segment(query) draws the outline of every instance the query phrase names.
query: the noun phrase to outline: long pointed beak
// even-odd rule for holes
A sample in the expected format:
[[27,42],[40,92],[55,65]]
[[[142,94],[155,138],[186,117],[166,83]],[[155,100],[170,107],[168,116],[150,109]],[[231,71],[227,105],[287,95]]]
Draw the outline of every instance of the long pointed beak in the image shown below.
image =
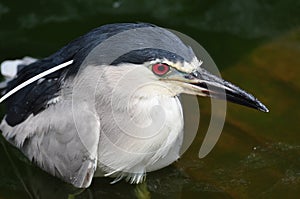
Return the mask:
[[269,112],[269,111],[264,104],[263,104],[257,99],[252,95],[243,90],[229,82],[226,81],[216,76],[211,74],[202,68],[200,71],[196,71],[192,72],[189,78],[194,80],[193,83],[189,83],[199,88],[199,92],[203,92],[199,95],[203,95],[208,96],[214,98],[227,100],[231,102],[249,107],[265,112]]

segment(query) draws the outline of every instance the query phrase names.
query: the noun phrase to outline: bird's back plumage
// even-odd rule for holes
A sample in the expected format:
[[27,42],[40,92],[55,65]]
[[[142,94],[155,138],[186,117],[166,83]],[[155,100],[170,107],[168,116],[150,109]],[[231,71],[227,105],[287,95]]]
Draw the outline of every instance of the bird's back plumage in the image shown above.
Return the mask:
[[6,120],[9,125],[14,126],[24,121],[29,115],[38,113],[46,108],[49,101],[56,97],[65,78],[76,75],[82,62],[89,52],[91,52],[95,46],[99,45],[101,42],[114,35],[124,31],[136,28],[153,27],[153,25],[142,23],[126,23],[122,24],[113,24],[105,25],[95,29],[71,42],[67,45],[48,57],[38,60],[35,62],[28,65],[18,72],[17,77],[10,81],[7,86],[6,91],[7,92],[14,88],[23,82],[34,76],[55,66],[61,64],[70,60],[74,60],[74,63],[68,67],[46,76],[43,81],[34,82],[15,94],[5,101],[6,107]]

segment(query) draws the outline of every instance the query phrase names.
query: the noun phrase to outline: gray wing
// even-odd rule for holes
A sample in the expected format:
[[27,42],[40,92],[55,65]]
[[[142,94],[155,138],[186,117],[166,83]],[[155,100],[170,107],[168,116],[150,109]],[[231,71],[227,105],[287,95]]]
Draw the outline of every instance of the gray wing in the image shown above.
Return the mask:
[[23,122],[13,127],[7,124],[5,118],[2,121],[0,128],[5,138],[17,147],[31,160],[37,163],[39,167],[57,177],[78,187],[88,187],[90,184],[97,166],[97,149],[98,147],[100,122],[97,116],[91,108],[85,103],[72,104],[72,101],[65,100],[52,105],[45,110],[36,115],[31,115]]

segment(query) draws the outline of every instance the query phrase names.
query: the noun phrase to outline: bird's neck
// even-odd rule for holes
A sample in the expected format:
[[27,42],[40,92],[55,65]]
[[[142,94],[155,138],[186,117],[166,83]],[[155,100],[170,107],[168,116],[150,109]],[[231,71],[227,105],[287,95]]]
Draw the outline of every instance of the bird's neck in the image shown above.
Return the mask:
[[[179,150],[182,142],[183,118],[181,104],[177,97],[163,96],[151,96],[153,97],[133,98],[125,103],[122,99],[111,103],[117,103],[109,106],[105,106],[99,107],[101,122],[101,137],[99,145],[99,165],[107,172],[115,171],[120,174],[136,175],[149,171],[159,169],[168,165],[175,161],[179,156]],[[107,114],[109,112],[112,114]]]

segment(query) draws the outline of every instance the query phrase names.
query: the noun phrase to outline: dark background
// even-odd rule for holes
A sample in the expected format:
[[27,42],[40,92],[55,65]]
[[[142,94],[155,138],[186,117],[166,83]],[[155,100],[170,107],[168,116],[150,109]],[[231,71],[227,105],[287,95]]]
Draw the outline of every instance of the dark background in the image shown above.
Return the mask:
[[257,96],[270,109],[270,113],[264,113],[228,103],[226,123],[222,135],[213,151],[203,159],[198,159],[198,152],[208,125],[210,116],[210,100],[199,98],[201,113],[201,120],[198,135],[190,148],[178,162],[165,169],[147,175],[147,183],[137,186],[122,182],[110,186],[110,179],[95,179],[91,187],[85,190],[78,190],[45,173],[31,164],[15,149],[8,144],[1,135],[0,156],[0,198],[144,198],[278,198],[297,198],[300,194],[300,136],[299,132],[300,68],[300,0],[251,0],[247,1],[217,0],[182,1],[178,0],[153,1],[145,0],[121,0],[117,1],[105,0],[60,0],[18,1],[0,0],[0,61],[28,56],[41,58],[49,55],[77,37],[100,25],[119,22],[147,22],[182,32],[197,40],[211,55],[221,72],[223,77]]

